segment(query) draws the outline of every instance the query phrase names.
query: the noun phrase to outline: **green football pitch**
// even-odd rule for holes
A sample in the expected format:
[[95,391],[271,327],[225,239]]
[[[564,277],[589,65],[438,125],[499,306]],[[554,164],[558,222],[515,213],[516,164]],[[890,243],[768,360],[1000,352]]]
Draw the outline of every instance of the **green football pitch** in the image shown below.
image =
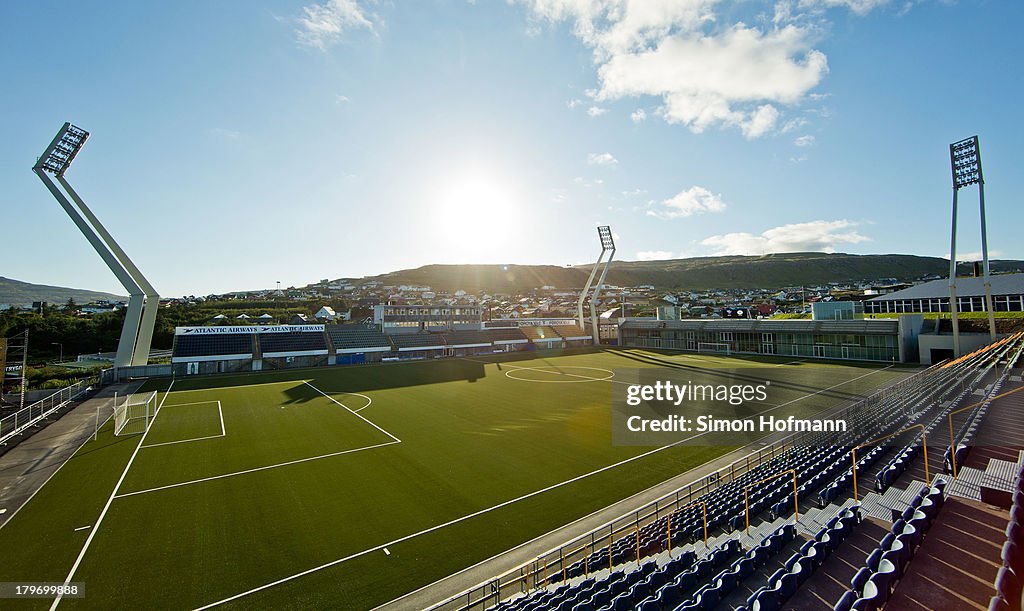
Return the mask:
[[[630,350],[529,357],[521,360],[452,359],[147,382],[144,390],[157,390],[160,408],[146,435],[114,436],[110,420],[0,530],[0,582],[84,582],[85,598],[63,598],[60,607],[192,609],[217,604],[227,608],[372,608],[632,495],[734,449],[729,447],[691,445],[662,448],[615,446],[611,440],[611,404],[616,372],[650,366],[712,370],[742,366],[782,372],[801,382],[772,390],[778,416],[812,414],[894,382],[905,369],[773,359],[744,359]],[[19,601],[19,607],[46,608],[52,600]]]

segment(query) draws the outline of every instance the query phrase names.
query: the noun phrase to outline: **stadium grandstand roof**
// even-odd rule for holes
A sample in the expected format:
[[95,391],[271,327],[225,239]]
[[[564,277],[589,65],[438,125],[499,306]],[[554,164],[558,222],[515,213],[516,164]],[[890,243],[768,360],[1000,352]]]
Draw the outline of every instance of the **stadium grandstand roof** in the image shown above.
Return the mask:
[[694,319],[659,321],[650,319],[626,319],[622,325],[631,328],[660,328],[690,330],[704,330],[726,332],[779,332],[802,333],[878,334],[892,334],[897,332],[898,322],[892,319],[836,320],[826,320],[786,319],[782,320],[762,319]]
[[[872,298],[868,301],[881,301],[949,298],[949,288],[948,279],[939,279],[914,286],[909,288]],[[1017,295],[1024,294],[1024,273],[1002,274],[990,276],[993,295]],[[984,296],[984,277],[963,277],[957,279],[957,293],[959,297],[975,297]]]

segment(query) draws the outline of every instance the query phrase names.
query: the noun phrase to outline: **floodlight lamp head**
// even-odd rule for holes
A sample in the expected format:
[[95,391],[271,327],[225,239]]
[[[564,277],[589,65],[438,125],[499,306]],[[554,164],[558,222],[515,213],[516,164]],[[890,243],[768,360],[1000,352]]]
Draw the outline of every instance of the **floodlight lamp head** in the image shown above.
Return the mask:
[[974,184],[983,184],[983,179],[978,136],[973,137],[951,144],[950,149],[951,164],[953,176],[953,186],[955,190]]
[[66,122],[39,159],[33,169],[45,171],[60,177],[65,173],[89,136],[89,132]]
[[599,226],[598,231],[601,244],[603,250],[615,250],[614,240],[609,226]]

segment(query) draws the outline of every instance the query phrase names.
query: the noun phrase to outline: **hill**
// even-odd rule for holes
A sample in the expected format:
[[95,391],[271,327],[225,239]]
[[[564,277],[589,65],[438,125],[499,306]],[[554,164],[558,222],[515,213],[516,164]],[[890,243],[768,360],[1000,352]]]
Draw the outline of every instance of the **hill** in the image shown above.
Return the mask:
[[[778,253],[762,256],[726,256],[650,261],[613,261],[606,283],[621,286],[652,285],[662,289],[693,290],[745,288],[777,288],[793,286],[826,284],[832,282],[869,281],[888,278],[904,281],[948,274],[948,259],[910,255],[865,255],[817,253]],[[586,283],[592,264],[562,267],[545,265],[429,265],[414,269],[403,270],[363,279],[379,281],[387,285],[427,285],[440,290],[455,290],[505,292],[530,289],[548,285],[560,288],[580,288]],[[992,261],[992,272],[1024,270],[1023,261]],[[959,274],[970,274],[969,264],[961,264]]]
[[45,301],[57,305],[65,304],[69,298],[80,304],[99,300],[118,301],[126,300],[125,297],[103,292],[63,287],[36,284],[0,277],[0,304],[6,304],[18,306],[30,306],[34,301]]

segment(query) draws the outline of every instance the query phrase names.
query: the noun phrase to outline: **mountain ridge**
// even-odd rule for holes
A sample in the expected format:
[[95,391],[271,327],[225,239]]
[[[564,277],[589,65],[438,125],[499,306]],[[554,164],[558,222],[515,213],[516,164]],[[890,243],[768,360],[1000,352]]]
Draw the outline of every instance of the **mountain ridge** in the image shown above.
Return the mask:
[[[750,256],[737,255],[700,257],[651,261],[613,261],[606,280],[607,284],[622,286],[650,285],[667,290],[748,289],[760,288],[769,289],[840,282],[872,281],[889,278],[901,281],[909,281],[931,276],[946,276],[949,269],[949,259],[900,254],[860,255],[841,253],[800,252]],[[563,289],[583,287],[593,264],[560,267],[552,265],[446,264],[431,264],[416,268],[396,271],[355,280],[355,284],[377,281],[387,285],[424,285],[440,290],[480,290],[495,292],[532,289],[547,285]],[[998,260],[990,262],[993,273],[1024,270],[1024,260]],[[958,264],[958,275],[970,275],[971,263]]]
[[70,298],[80,304],[101,300],[114,301],[122,301],[128,298],[100,291],[30,283],[0,276],[0,304],[4,304],[19,307],[29,307],[33,302],[44,301],[56,305],[64,305]]

